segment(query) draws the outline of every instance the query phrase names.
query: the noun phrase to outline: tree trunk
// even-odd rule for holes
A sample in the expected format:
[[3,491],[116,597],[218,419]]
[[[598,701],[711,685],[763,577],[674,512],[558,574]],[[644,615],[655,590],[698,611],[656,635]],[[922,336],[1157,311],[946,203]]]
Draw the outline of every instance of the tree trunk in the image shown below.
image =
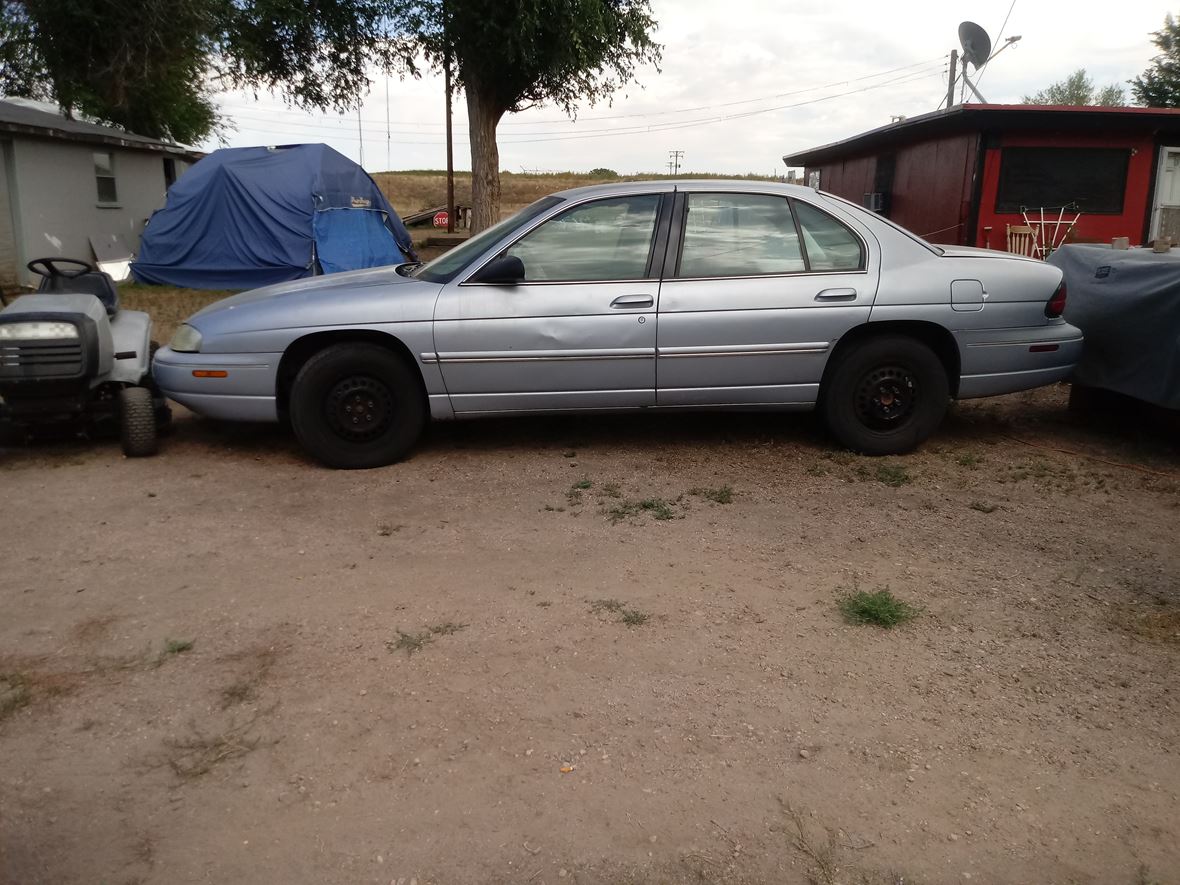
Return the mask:
[[468,85],[466,89],[472,169],[472,195],[473,209],[471,221],[471,233],[475,234],[497,223],[500,219],[500,200],[501,196],[498,149],[496,141],[496,128],[505,110],[496,106],[495,101],[480,93],[478,88]]

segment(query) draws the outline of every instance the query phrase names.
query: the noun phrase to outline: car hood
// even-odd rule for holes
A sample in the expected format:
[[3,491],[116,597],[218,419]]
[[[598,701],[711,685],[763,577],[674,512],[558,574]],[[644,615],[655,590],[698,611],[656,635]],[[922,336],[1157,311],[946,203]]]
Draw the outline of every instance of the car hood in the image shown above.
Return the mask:
[[425,321],[432,319],[434,301],[442,286],[399,274],[395,265],[307,278],[248,291],[215,302],[192,316],[187,322],[199,330],[207,341],[213,336],[246,332],[314,327],[331,327]]
[[213,303],[194,314],[194,318],[220,311],[258,302],[300,295],[375,285],[414,282],[413,278],[398,273],[398,266],[386,266],[310,277],[242,292]]

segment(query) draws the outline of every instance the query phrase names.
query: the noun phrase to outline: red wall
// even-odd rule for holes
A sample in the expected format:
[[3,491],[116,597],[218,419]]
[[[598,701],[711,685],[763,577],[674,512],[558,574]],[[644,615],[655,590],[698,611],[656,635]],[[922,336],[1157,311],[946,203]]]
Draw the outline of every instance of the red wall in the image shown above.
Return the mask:
[[990,247],[994,249],[1006,249],[1006,227],[1010,224],[1024,225],[1024,217],[1018,213],[996,214],[995,209],[1001,162],[1001,147],[1078,147],[1129,148],[1133,151],[1129,163],[1123,211],[1120,215],[1083,214],[1072,234],[1071,241],[1109,243],[1113,237],[1128,236],[1132,245],[1143,245],[1147,237],[1148,204],[1155,187],[1151,179],[1155,152],[1154,138],[1149,132],[1124,136],[1038,133],[1001,136],[1000,147],[989,147],[985,152],[983,180],[975,246],[987,246],[985,227],[991,226]]

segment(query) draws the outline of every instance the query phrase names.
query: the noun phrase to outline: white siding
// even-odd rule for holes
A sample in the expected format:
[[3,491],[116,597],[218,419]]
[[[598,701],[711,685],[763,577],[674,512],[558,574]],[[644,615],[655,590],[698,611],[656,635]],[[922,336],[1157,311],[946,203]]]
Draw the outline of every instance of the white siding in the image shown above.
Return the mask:
[[[163,156],[157,152],[129,150],[92,144],[16,137],[13,142],[15,175],[19,193],[19,229],[22,233],[24,254],[30,258],[59,255],[94,260],[88,237],[94,235],[118,234],[133,250],[137,250],[144,225],[151,213],[163,205],[165,194]],[[93,156],[98,150],[110,150],[113,156],[118,202],[116,207],[99,206]],[[178,159],[176,164],[178,177],[189,165]],[[30,274],[21,272],[26,284],[35,283]]]

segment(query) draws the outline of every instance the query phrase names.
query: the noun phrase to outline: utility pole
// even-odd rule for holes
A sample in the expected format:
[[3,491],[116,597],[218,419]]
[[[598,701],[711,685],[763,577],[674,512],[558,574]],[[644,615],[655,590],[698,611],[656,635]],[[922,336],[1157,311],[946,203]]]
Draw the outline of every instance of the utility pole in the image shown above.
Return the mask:
[[443,19],[444,53],[444,75],[446,95],[446,146],[447,168],[447,234],[453,233],[455,229],[455,210],[452,123],[452,87],[449,48],[446,44],[447,9],[445,0],[442,4]]
[[447,170],[447,233],[453,233],[455,229],[455,214],[454,181],[452,127],[452,87],[449,54],[444,57],[444,75],[446,95],[446,148]]
[[361,117],[361,103],[358,99],[357,114],[359,148],[359,165],[363,168],[363,133]]
[[949,110],[954,104],[954,88],[957,77],[958,54],[958,50],[952,49],[950,56],[949,77],[947,97],[947,109]]
[[673,169],[672,175],[678,175],[678,171],[681,159],[683,158],[685,152],[682,150],[673,150],[668,152],[671,159],[671,165]]
[[391,169],[391,140],[390,115],[389,76],[386,74],[386,97],[386,114],[387,136],[387,160],[386,167],[387,171]]
[[668,170],[668,174],[671,175],[673,174],[673,163],[670,159],[666,165]]

